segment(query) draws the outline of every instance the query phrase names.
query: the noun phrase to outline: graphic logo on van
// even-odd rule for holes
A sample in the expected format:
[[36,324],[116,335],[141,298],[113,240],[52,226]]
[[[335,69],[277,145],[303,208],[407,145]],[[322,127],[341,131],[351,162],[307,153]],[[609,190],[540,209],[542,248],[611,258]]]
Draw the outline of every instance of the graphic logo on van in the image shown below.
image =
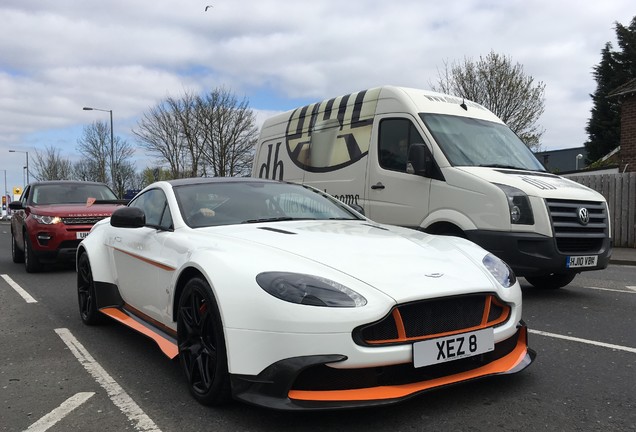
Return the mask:
[[589,223],[590,217],[589,212],[587,208],[582,207],[577,210],[577,212],[579,221],[582,225],[586,225]]
[[289,156],[293,163],[304,170],[312,172],[327,172],[336,170],[354,163],[368,154],[371,137],[373,118],[378,100],[380,88],[358,92],[309,105],[295,110],[289,119],[286,130],[286,145]]

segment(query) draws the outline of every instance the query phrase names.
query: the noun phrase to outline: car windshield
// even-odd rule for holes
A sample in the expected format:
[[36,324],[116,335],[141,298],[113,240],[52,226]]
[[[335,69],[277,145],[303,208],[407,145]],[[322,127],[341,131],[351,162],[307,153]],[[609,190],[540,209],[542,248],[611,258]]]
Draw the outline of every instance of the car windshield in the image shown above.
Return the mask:
[[498,123],[472,118],[448,115],[425,113],[419,113],[422,119],[449,161],[454,166],[482,166],[500,168],[507,168],[536,171],[545,171],[545,169],[519,137],[506,126]]
[[191,228],[235,224],[311,219],[339,219],[356,220],[361,219],[340,202],[314,189],[296,184],[268,182],[213,182],[207,183],[175,186],[174,190],[183,218]]
[[89,184],[74,183],[70,184],[51,184],[35,185],[33,189],[32,198],[32,203],[36,205],[63,204],[85,204],[90,197],[96,200],[114,200],[118,199],[108,186],[99,184]]

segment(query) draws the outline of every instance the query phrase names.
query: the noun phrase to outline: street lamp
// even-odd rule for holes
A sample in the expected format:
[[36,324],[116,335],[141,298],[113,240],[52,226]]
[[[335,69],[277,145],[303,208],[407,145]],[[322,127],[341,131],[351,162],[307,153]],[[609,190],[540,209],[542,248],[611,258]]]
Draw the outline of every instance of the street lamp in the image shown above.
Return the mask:
[[25,153],[26,155],[26,182],[24,186],[28,185],[30,181],[29,178],[29,170],[28,165],[29,167],[29,161],[28,152],[26,151],[12,150],[10,150],[8,151],[13,153],[16,152],[21,153]]
[[114,148],[113,125],[113,110],[108,110],[90,107],[83,107],[83,110],[88,111],[93,111],[91,110],[106,112],[110,113],[110,168],[111,180],[113,189],[115,189],[114,161]]
[[582,154],[578,154],[576,157],[576,169],[578,172],[579,168],[579,159],[580,161],[583,157],[583,155]]

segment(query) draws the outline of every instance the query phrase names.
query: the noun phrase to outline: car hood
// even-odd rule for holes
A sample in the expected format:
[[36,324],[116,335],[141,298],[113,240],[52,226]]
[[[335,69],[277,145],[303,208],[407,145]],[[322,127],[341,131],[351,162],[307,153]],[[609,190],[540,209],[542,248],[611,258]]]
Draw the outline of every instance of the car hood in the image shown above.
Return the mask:
[[224,227],[223,234],[234,239],[277,249],[324,265],[345,273],[379,290],[401,302],[422,298],[422,290],[427,290],[433,295],[452,295],[476,291],[493,291],[497,288],[480,261],[487,252],[471,242],[458,238],[434,236],[413,230],[387,226],[365,221],[295,221],[263,224],[252,224]]
[[108,217],[122,204],[95,204],[88,206],[83,203],[81,204],[62,204],[40,205],[31,207],[31,212],[34,213],[45,216],[81,217],[90,216],[101,216]]

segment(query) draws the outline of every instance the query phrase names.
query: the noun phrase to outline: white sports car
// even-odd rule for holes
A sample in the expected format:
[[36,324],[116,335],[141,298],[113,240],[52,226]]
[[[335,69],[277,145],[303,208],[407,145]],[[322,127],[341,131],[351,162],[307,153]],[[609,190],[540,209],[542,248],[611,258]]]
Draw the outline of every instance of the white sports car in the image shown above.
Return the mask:
[[395,403],[426,390],[486,376],[519,372],[533,361],[535,353],[527,347],[527,329],[521,319],[521,289],[513,273],[503,261],[472,243],[458,238],[432,236],[418,231],[375,223],[329,195],[302,185],[247,178],[196,178],[153,183],[138,194],[127,206],[114,212],[110,220],[100,221],[80,244],[77,254],[77,285],[81,320],[92,326],[108,316],[152,338],[169,358],[178,356],[191,393],[201,404],[214,405],[233,399],[282,410],[338,408]]

